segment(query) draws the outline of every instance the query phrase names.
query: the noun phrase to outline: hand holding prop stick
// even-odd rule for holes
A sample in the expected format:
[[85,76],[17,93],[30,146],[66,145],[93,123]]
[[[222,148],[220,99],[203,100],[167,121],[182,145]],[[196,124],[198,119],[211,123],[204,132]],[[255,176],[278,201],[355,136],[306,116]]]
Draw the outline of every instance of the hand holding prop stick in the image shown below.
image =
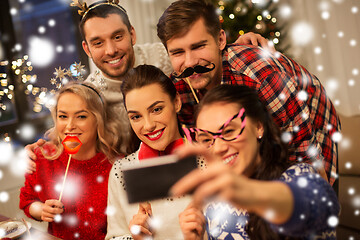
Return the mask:
[[62,143],[64,147],[64,149],[69,155],[69,157],[66,169],[62,186],[60,194],[59,201],[61,201],[64,188],[67,175],[71,159],[72,155],[72,154],[76,154],[79,150],[82,144],[78,137],[74,136],[66,136]]

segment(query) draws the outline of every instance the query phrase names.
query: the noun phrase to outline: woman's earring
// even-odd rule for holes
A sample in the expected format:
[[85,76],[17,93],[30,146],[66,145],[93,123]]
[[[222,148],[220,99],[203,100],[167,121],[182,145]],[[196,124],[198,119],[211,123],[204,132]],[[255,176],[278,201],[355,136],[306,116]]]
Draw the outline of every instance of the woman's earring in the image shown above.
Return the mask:
[[258,137],[259,141],[262,137],[262,135],[259,135]]

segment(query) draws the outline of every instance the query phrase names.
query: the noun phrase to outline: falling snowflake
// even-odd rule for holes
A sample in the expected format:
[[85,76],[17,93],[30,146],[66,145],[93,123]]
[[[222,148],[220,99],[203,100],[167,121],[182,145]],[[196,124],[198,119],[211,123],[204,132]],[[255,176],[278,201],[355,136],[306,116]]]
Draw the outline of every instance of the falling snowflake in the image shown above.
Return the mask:
[[306,91],[302,90],[297,93],[297,98],[301,101],[306,101],[308,99],[308,95]]
[[346,170],[347,169],[351,169],[352,165],[352,163],[350,162],[346,162],[345,165]]
[[0,165],[4,165],[8,164],[13,157],[14,153],[14,150],[12,144],[7,142],[0,141],[0,153],[1,151],[0,158]]
[[292,134],[288,132],[284,132],[281,134],[281,138],[282,142],[287,143],[289,143],[292,139]]
[[105,214],[109,216],[114,216],[116,212],[116,208],[113,206],[107,206],[106,211],[105,209]]
[[348,194],[350,195],[354,195],[355,193],[355,189],[351,187],[351,188],[348,189]]
[[69,215],[71,216],[66,216],[66,223],[70,226],[76,226],[78,223],[78,219],[76,215]]
[[317,68],[317,70],[321,72],[322,70],[323,72],[323,68],[324,69],[322,65],[318,65]]
[[56,184],[54,188],[55,188],[55,191],[60,192],[62,187],[62,184],[58,183],[59,184]]
[[358,12],[358,8],[355,6],[351,8],[351,12],[354,14],[356,14]]
[[57,223],[62,221],[62,216],[60,214],[56,214],[58,215],[55,215],[54,219],[55,223],[56,221]]
[[297,184],[300,188],[304,188],[307,187],[308,183],[307,179],[303,177],[301,177],[297,180]]
[[54,43],[50,40],[46,38],[42,38],[34,36],[35,37],[30,37],[28,42],[29,42],[30,47],[29,48],[29,60],[30,58],[34,67],[40,67],[40,68],[48,66],[54,59],[56,54],[55,53],[55,48]]
[[279,12],[281,17],[285,19],[289,18],[292,14],[292,10],[290,6],[288,5],[283,5],[279,7]]
[[308,119],[308,114],[306,113],[302,113],[301,115],[304,120]]
[[355,81],[352,79],[351,78],[348,82],[349,87],[350,86],[354,86],[355,85]]
[[312,165],[313,165],[314,168],[319,169],[323,168],[323,164],[321,160],[319,159],[320,160],[313,161]]
[[104,181],[104,177],[101,175],[97,176],[96,182],[97,181],[98,183],[102,183]]
[[1,228],[0,229],[0,236],[1,238],[5,236],[6,234],[5,229]]
[[42,189],[41,185],[35,185],[34,189],[36,192],[40,192]]
[[269,221],[270,221],[274,219],[276,215],[275,211],[272,209],[268,209],[265,211],[264,218]]
[[44,26],[40,26],[38,29],[38,31],[40,34],[44,34],[46,32],[46,28]]
[[56,25],[56,21],[54,19],[50,19],[48,22],[48,24],[50,27],[54,27]]
[[321,1],[319,2],[319,6],[318,6],[320,11],[329,11],[331,7],[330,3],[326,1]]
[[296,126],[293,127],[294,132],[298,132],[300,129],[300,127],[296,125]]
[[335,227],[337,226],[339,222],[338,217],[334,216],[330,216],[327,221],[327,222],[329,226],[334,228]]
[[321,47],[315,47],[314,49],[314,53],[318,55],[321,54],[322,51]]
[[18,12],[19,11],[15,8],[11,8],[10,10],[10,14],[13,16],[17,14]]
[[57,46],[56,47],[56,52],[60,53],[63,52],[64,49],[63,46],[59,45]]
[[359,74],[359,70],[356,68],[355,67],[352,71],[352,73],[355,77],[356,76]]
[[353,197],[352,201],[352,205],[357,208],[360,207],[360,195],[356,195],[358,196]]
[[334,142],[340,142],[342,138],[342,134],[339,132],[334,132],[331,137]]
[[8,192],[4,191],[0,192],[0,202],[4,202],[4,203],[8,201],[9,200],[9,196]]
[[322,19],[327,20],[330,18],[330,13],[327,11],[325,11],[321,13],[321,15]]
[[314,35],[314,31],[313,27],[309,24],[305,22],[297,22],[293,27],[291,31],[291,34],[293,42],[296,45],[302,46],[306,45],[312,41]]
[[357,45],[357,41],[355,39],[351,39],[349,43],[351,45],[349,46],[355,47]]
[[216,238],[221,234],[221,230],[219,226],[217,226],[208,230],[210,231],[209,233],[211,236]]
[[160,218],[152,216],[154,217],[148,219],[150,220],[148,221],[149,225],[152,229],[157,230],[161,228],[162,224],[162,222]]
[[141,228],[139,225],[132,225],[130,228],[130,232],[134,235],[136,235],[140,234]]
[[29,140],[33,139],[36,133],[36,130],[34,126],[29,124],[24,124],[20,127],[19,131],[20,129],[20,138],[24,140]]

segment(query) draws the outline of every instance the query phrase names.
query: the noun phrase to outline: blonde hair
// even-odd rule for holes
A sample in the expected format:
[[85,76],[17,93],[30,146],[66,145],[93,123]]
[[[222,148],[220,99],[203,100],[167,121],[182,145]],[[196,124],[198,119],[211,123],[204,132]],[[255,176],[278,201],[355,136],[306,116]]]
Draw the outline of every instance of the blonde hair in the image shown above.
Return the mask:
[[56,128],[57,121],[57,106],[59,98],[65,93],[72,93],[82,98],[86,103],[88,111],[94,115],[96,120],[97,135],[96,146],[96,152],[103,152],[111,163],[118,157],[125,154],[120,152],[120,147],[123,139],[117,135],[121,130],[121,125],[119,120],[115,117],[116,115],[110,107],[106,103],[98,90],[92,85],[88,83],[69,83],[60,89],[57,93],[55,106],[51,109],[51,113],[54,123],[54,127],[48,130],[44,135],[49,138],[50,142],[54,144],[57,149],[55,155],[49,156],[43,155],[49,159],[57,159],[63,150],[62,142]]

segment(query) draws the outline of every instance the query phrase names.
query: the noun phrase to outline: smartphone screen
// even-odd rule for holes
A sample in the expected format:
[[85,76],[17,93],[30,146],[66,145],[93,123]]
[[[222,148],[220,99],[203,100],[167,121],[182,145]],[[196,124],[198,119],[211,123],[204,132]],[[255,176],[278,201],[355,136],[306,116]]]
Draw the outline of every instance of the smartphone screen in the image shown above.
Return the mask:
[[169,189],[181,178],[192,170],[197,168],[196,156],[189,156],[179,160],[176,155],[168,155],[144,160],[135,165],[123,166],[123,175],[125,183],[125,187],[127,194],[129,203],[142,202],[167,197],[169,196]]

